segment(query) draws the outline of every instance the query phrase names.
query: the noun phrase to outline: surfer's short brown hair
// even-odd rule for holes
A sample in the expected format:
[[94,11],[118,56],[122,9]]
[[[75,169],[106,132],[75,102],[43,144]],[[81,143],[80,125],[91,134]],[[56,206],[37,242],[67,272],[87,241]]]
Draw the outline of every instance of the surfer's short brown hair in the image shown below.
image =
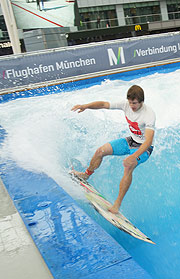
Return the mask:
[[127,93],[127,99],[129,100],[131,100],[134,101],[132,100],[137,99],[139,103],[144,102],[144,91],[141,87],[137,85],[134,85],[130,87]]

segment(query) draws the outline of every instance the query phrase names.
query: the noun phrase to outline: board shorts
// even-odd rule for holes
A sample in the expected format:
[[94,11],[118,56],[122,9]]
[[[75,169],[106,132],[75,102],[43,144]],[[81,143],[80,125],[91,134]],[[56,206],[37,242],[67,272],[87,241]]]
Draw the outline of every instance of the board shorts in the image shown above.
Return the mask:
[[[112,155],[120,156],[125,155],[131,155],[136,152],[141,145],[140,143],[135,142],[131,136],[129,136],[129,137],[117,139],[109,142],[109,143],[112,147],[113,151]],[[153,150],[153,146],[150,146],[147,150],[136,159],[138,164],[138,165],[148,160]]]

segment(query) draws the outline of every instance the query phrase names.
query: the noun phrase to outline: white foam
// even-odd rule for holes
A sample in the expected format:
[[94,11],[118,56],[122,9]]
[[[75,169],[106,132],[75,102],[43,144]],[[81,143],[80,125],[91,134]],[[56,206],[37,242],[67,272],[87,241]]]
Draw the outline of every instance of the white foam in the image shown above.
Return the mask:
[[64,178],[65,168],[69,167],[72,158],[78,159],[84,166],[88,163],[96,148],[123,133],[128,133],[128,128],[123,113],[119,111],[99,110],[88,110],[79,114],[71,111],[72,106],[79,103],[80,104],[98,100],[114,101],[122,98],[126,98],[126,92],[131,85],[137,84],[143,87],[145,92],[145,102],[154,109],[157,117],[157,129],[167,128],[171,126],[176,125],[180,122],[180,115],[179,111],[180,103],[178,78],[179,80],[180,70],[174,72],[165,74],[156,74],[140,78],[130,81],[114,80],[116,81],[107,80],[100,85],[96,85],[89,88],[79,89],[75,91],[59,94],[15,100],[0,105],[0,125],[5,129],[8,134],[0,150],[2,159],[9,159],[17,162],[18,165],[26,169],[38,172],[44,172],[59,183]]

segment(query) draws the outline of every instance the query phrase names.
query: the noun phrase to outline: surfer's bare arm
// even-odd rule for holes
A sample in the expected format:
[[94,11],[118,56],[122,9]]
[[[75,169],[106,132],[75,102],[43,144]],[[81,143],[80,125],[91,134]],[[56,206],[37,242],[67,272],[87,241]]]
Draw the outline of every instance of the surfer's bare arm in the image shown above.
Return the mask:
[[97,102],[92,102],[87,104],[79,105],[80,104],[73,106],[71,110],[74,111],[78,111],[78,113],[82,112],[87,109],[108,109],[110,108],[110,104],[109,102],[99,101],[95,101]]

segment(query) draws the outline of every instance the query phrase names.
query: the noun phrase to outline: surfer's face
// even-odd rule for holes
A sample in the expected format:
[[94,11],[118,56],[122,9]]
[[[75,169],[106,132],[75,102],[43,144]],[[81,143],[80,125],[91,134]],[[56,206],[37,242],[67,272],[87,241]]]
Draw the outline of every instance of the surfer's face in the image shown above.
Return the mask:
[[141,102],[139,103],[137,99],[131,100],[129,98],[128,103],[129,101],[129,105],[134,112],[139,110],[142,106],[143,102]]

